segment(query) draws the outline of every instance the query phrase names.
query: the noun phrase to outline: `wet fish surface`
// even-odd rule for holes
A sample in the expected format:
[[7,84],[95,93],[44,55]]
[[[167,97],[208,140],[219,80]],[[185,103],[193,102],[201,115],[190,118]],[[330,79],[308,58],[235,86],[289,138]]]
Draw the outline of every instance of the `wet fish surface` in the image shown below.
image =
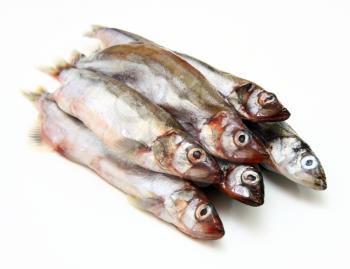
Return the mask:
[[153,102],[159,105],[173,115],[176,119],[190,134],[194,136],[209,153],[219,158],[240,163],[259,163],[267,156],[260,142],[242,122],[237,114],[225,100],[196,69],[172,52],[151,44],[138,43],[111,47],[79,60],[74,65],[80,69],[87,69],[100,72],[123,82],[132,87]]
[[[265,91],[260,87],[253,83],[217,69],[199,60],[182,53],[178,54],[200,71],[216,89],[219,92],[233,105],[243,119],[247,119],[246,123],[263,142],[267,149],[269,156],[264,162],[264,166],[284,176],[297,183],[319,190],[323,190],[327,187],[325,174],[322,166],[320,162],[308,145],[296,133],[286,122],[266,123],[262,121],[280,121],[285,120],[291,115],[277,99],[275,95]],[[96,27],[87,35],[99,39],[105,47],[114,46],[112,45],[136,42],[153,42],[129,32],[113,28]],[[247,121],[256,122],[256,124],[252,124]]]
[[150,171],[126,161],[123,155],[118,154],[104,145],[101,140],[79,121],[63,112],[52,99],[46,93],[35,97],[37,106],[41,117],[40,136],[43,142],[48,144],[55,150],[68,159],[91,169],[113,186],[128,194],[136,204],[140,208],[153,214],[160,219],[172,224],[182,232],[194,238],[207,240],[220,239],[224,234],[224,229],[221,221],[214,207],[208,200],[204,194],[187,181],[163,174]]
[[264,162],[265,167],[284,176],[297,183],[317,190],[324,190],[327,188],[326,177],[325,173],[320,161],[307,143],[303,141],[291,127],[285,122],[277,122],[275,123],[249,123],[249,127],[258,135],[263,142],[270,156],[271,157]]
[[[288,119],[290,115],[289,111],[280,103],[275,94],[267,91],[255,83],[223,71],[217,69],[204,62],[186,54],[175,52],[178,55],[185,60],[203,74],[206,78],[235,109],[237,111],[241,118],[254,122],[281,121]],[[120,29],[97,26],[93,26],[91,31],[86,35],[90,37],[99,39],[102,43],[103,47],[110,47],[115,45],[128,44],[137,42],[150,43],[155,44],[155,43],[143,37]]]
[[201,147],[191,136],[187,134],[171,115],[158,106],[152,103],[140,94],[123,83],[114,79],[92,71],[73,68],[67,68],[59,71],[57,75],[62,86],[54,92],[53,97],[61,109],[67,113],[79,119],[101,139],[106,145],[122,153],[127,158],[144,168],[159,172],[175,175],[184,178],[205,183],[213,183],[219,180],[221,173],[214,159],[208,154]]

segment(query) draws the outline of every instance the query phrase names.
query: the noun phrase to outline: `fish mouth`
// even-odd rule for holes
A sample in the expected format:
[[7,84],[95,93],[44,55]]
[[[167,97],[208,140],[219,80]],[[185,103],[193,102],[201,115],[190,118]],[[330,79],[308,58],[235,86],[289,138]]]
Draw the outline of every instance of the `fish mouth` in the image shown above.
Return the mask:
[[253,119],[249,121],[256,122],[268,122],[283,121],[287,120],[291,115],[291,114],[288,109],[283,107],[279,112],[272,115],[258,115]]
[[218,218],[218,222],[213,226],[209,225],[204,229],[204,232],[197,236],[198,239],[212,240],[216,240],[221,238],[225,235],[225,231],[222,222]]
[[264,204],[264,194],[261,194],[257,195],[253,195],[248,198],[242,197],[241,199],[237,199],[241,202],[250,206],[256,207],[260,206]]
[[327,184],[326,179],[320,179],[314,183],[313,188],[316,190],[326,190],[327,188]]
[[216,240],[221,238],[225,235],[225,231],[223,226],[221,224],[221,226],[216,228],[215,232],[211,232],[210,235],[211,236],[207,238],[210,240]]
[[228,185],[227,187],[223,181],[221,184],[216,186],[220,189],[220,190],[231,198],[247,205],[255,207],[260,206],[264,204],[264,189],[263,185],[259,187],[255,190],[252,190],[245,186],[245,187],[248,191],[249,194],[247,196],[243,195],[235,190],[234,188],[230,188]]
[[327,189],[327,185],[326,176],[324,171],[322,167],[321,167],[319,171],[318,170],[318,174],[314,180],[312,187],[313,189],[318,190],[325,190]]
[[291,114],[287,108],[282,108],[282,110],[277,114],[269,119],[271,121],[283,121],[288,119],[291,115]]

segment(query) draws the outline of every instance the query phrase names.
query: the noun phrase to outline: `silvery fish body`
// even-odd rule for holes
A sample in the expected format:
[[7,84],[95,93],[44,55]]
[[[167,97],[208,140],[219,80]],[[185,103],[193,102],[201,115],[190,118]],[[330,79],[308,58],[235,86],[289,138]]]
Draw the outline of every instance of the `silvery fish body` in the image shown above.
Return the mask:
[[79,119],[101,139],[106,145],[120,152],[127,158],[140,166],[150,170],[174,175],[205,183],[213,183],[218,181],[221,173],[214,159],[203,150],[200,145],[193,140],[173,118],[170,114],[121,82],[92,71],[73,68],[68,68],[60,71],[58,78],[63,85],[54,92],[53,97],[61,109],[67,113]]
[[[309,147],[296,133],[287,123],[258,123],[249,125],[259,136],[267,148],[270,157],[265,162],[265,166],[274,171],[279,173],[296,182],[310,187],[316,189],[326,189],[326,178],[321,163]],[[179,53],[182,57],[200,71],[216,89],[220,93],[225,96],[229,103],[233,105],[242,118],[246,119],[253,122],[284,120],[288,118],[290,114],[279,102],[273,94],[265,91],[256,84],[225,72],[220,71],[199,60],[187,55]],[[104,47],[135,42],[152,42],[138,35],[118,29],[102,27],[94,27],[88,36],[98,38],[102,43]],[[306,164],[312,161],[311,167],[306,166]]]
[[201,239],[217,239],[225,235],[222,223],[213,206],[201,192],[187,181],[170,176],[146,170],[129,162],[121,155],[107,147],[87,128],[80,122],[63,112],[48,95],[43,94],[36,102],[41,118],[41,138],[43,142],[48,143],[51,147],[70,160],[90,168],[113,186],[129,195],[138,207],[175,226],[181,231],[194,238]]
[[327,188],[326,177],[322,166],[319,160],[311,149],[309,145],[303,141],[291,127],[285,122],[277,122],[275,123],[266,123],[248,124],[251,128],[262,140],[270,156],[269,160],[265,161],[264,163],[267,168],[284,176],[297,183],[318,190],[323,190]]
[[223,176],[221,181],[216,185],[219,190],[226,194],[230,197],[243,203],[253,206],[261,206],[264,202],[264,186],[263,177],[259,168],[252,165],[248,165],[236,164],[221,160],[218,160],[218,164],[223,172]]
[[139,43],[114,46],[77,61],[74,65],[80,69],[87,69],[100,72],[123,82],[132,87],[153,102],[159,105],[173,115],[182,126],[196,138],[207,151],[217,157],[224,159],[241,163],[259,163],[267,156],[260,143],[242,122],[237,114],[224,99],[197,70],[175,54],[158,46],[150,44]]
[[[255,83],[219,70],[195,58],[185,54],[176,52],[177,55],[184,59],[204,75],[207,79],[234,108],[242,118],[253,122],[276,121],[286,120],[290,115],[289,111],[280,103],[275,94],[268,92]],[[133,42],[155,43],[143,37],[120,29],[95,26],[87,35],[91,37],[99,39],[102,43],[104,47],[110,47],[115,45],[135,43]]]

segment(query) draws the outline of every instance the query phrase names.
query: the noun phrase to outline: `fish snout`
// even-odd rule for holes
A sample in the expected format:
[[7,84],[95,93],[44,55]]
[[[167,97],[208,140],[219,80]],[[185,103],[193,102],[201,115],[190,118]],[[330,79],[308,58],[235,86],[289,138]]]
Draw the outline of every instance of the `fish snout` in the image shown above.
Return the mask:
[[326,190],[327,188],[327,183],[325,178],[318,178],[317,182],[316,180],[314,184],[314,189],[319,190]]
[[269,119],[269,121],[282,121],[287,120],[290,116],[291,114],[287,108],[283,107],[279,113],[278,113],[274,116]]
[[280,104],[269,107],[267,107],[260,109],[260,110],[256,116],[256,117],[251,120],[254,122],[266,122],[283,121],[287,120],[289,118],[291,114],[288,109],[284,107]]
[[198,235],[198,238],[201,239],[212,240],[216,240],[221,238],[224,236],[225,232],[223,225],[219,217],[216,217],[214,221],[206,223],[201,225],[201,231]]

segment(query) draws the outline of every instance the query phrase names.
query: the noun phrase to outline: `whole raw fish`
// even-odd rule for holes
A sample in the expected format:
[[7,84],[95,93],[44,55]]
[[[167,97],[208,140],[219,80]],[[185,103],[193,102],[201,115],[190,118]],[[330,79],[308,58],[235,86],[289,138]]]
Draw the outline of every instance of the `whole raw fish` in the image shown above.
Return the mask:
[[[288,119],[290,115],[289,111],[280,103],[275,94],[268,92],[255,83],[228,73],[218,70],[211,66],[195,58],[188,55],[176,52],[176,54],[180,56],[184,59],[204,75],[208,80],[226,99],[237,111],[241,118],[254,122],[275,121],[282,121]],[[155,44],[154,42],[140,36],[120,29],[103,27],[97,26],[93,26],[91,31],[87,35],[91,37],[99,39],[104,47],[110,47],[116,45],[133,43],[138,42],[150,43]]]
[[318,190],[324,190],[327,188],[326,177],[322,166],[319,160],[311,149],[309,145],[303,141],[291,127],[285,122],[277,122],[275,123],[259,123],[255,124],[251,123],[249,125],[254,132],[259,136],[265,145],[270,156],[271,157],[264,162],[264,166],[271,170],[283,175],[293,181],[308,187]]
[[[279,173],[296,182],[315,189],[323,190],[327,188],[325,173],[319,160],[308,146],[287,123],[258,123],[249,125],[262,140],[267,148],[270,157],[264,161],[265,167],[269,167],[272,170]],[[263,90],[255,84],[227,73],[220,71],[205,63],[190,56],[180,54],[184,59],[190,63],[201,72],[216,89],[219,92],[234,106],[242,118],[252,121],[266,121],[284,120],[288,118],[290,114],[278,101],[274,95]],[[121,44],[136,42],[152,42],[142,37],[122,30],[95,26],[88,36],[100,39],[105,47]],[[232,87],[236,90],[231,91]]]
[[144,43],[140,44],[128,44],[111,47],[85,58],[79,60],[74,64],[77,68],[97,71],[122,81],[142,94],[155,103],[161,106],[176,118],[188,132],[195,136],[208,152],[219,158],[241,163],[259,163],[266,157],[266,153],[260,143],[243,123],[237,114],[225,100],[195,68],[173,53],[158,46]]
[[199,190],[184,180],[143,169],[125,160],[124,156],[120,155],[106,147],[93,133],[80,122],[63,112],[47,94],[39,95],[32,94],[31,98],[36,99],[36,104],[40,112],[41,120],[41,139],[62,155],[73,161],[90,168],[112,185],[129,195],[141,209],[148,211],[164,221],[172,224],[182,232],[194,238],[211,240],[221,238],[224,234],[224,229],[222,223],[213,206]]
[[259,169],[255,166],[234,164],[226,161],[218,160],[218,164],[219,164],[223,172],[223,177],[221,181],[217,184],[217,188],[232,198],[246,204],[253,206],[261,206],[264,202],[264,187],[263,178],[261,173]]
[[89,128],[108,146],[123,153],[125,157],[144,168],[185,178],[205,183],[213,183],[218,182],[221,172],[214,159],[202,149],[200,145],[193,140],[173,118],[170,114],[151,102],[140,94],[123,83],[114,79],[92,71],[73,68],[67,68],[57,72],[57,76],[63,85],[56,90],[53,96],[60,108],[67,113],[79,119]]

